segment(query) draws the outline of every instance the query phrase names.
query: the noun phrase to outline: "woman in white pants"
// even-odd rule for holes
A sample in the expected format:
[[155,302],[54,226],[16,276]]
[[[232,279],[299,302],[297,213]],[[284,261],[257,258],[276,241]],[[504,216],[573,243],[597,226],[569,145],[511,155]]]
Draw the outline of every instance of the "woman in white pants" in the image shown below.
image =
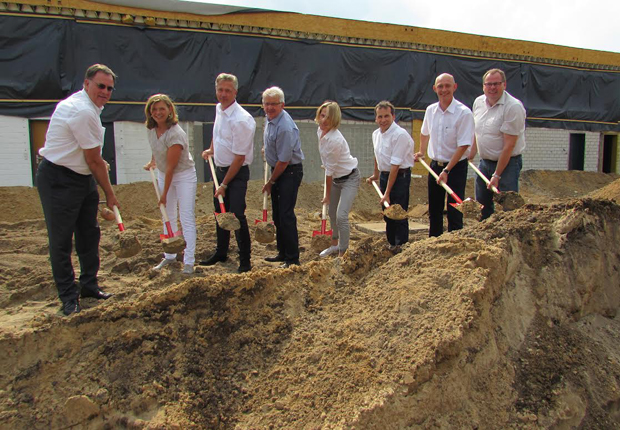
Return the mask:
[[358,191],[360,180],[360,174],[357,168],[358,160],[351,156],[349,146],[345,138],[338,129],[341,121],[341,111],[338,104],[332,101],[326,101],[317,109],[315,121],[319,126],[317,132],[319,143],[319,151],[322,163],[325,169],[326,179],[325,197],[322,204],[329,203],[329,214],[332,231],[332,237],[331,246],[320,253],[320,257],[326,257],[333,254],[343,255],[348,250],[350,234],[349,213]]
[[[195,200],[197,181],[194,161],[189,151],[189,142],[186,134],[178,124],[178,117],[176,109],[172,101],[166,94],[156,94],[149,98],[145,107],[146,125],[148,132],[148,139],[152,152],[152,157],[150,162],[144,166],[145,170],[156,167],[161,197],[159,203],[164,204],[173,229],[177,233],[177,208],[186,245],[184,252],[184,264],[183,273],[190,274],[194,272],[196,237],[195,210]],[[153,269],[160,270],[176,261],[176,254],[164,253],[164,259]]]

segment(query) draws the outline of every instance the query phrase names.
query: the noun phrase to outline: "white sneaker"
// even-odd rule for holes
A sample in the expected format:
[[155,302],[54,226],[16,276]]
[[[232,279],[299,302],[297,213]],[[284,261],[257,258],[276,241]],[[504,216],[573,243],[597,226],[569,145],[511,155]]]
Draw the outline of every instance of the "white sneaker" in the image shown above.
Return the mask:
[[194,269],[193,265],[189,264],[185,264],[183,269],[182,272],[184,274],[192,274],[194,273]]
[[339,252],[339,247],[338,245],[334,245],[320,252],[319,256],[322,258],[328,257],[328,256]]
[[153,270],[157,270],[158,271],[167,266],[172,264],[177,260],[173,259],[168,259],[164,258],[160,263],[153,268]]

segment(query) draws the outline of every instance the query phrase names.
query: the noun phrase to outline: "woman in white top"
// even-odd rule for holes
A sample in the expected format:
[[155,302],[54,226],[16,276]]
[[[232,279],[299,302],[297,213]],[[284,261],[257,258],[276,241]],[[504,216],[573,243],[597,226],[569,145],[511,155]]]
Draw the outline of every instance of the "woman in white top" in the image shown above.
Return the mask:
[[[186,134],[178,124],[178,117],[176,109],[172,101],[166,94],[156,94],[149,98],[145,107],[146,125],[148,132],[148,139],[152,152],[152,157],[150,162],[144,166],[145,170],[156,167],[161,198],[159,203],[165,205],[167,214],[176,233],[177,229],[177,206],[186,246],[184,253],[184,264],[183,273],[190,274],[194,272],[196,239],[195,208],[195,200],[197,181],[194,161],[189,151],[189,142]],[[176,261],[176,254],[164,253],[164,259],[153,269],[158,270]]]
[[349,213],[358,191],[360,180],[360,174],[357,168],[358,160],[351,156],[349,146],[345,138],[338,129],[341,121],[341,111],[338,104],[332,101],[325,101],[317,110],[315,121],[319,126],[317,131],[319,142],[319,151],[322,163],[325,169],[326,179],[326,189],[323,204],[328,203],[330,222],[333,231],[331,246],[320,253],[321,258],[337,253],[341,256],[345,253],[349,245],[350,232]]

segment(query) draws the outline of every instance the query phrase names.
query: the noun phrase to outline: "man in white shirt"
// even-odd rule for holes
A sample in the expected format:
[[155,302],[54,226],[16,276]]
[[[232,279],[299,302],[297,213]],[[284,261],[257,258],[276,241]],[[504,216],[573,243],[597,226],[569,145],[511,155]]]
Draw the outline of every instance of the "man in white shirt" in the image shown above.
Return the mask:
[[[99,199],[97,184],[104,190],[107,207],[119,206],[108,176],[108,166],[101,155],[105,132],[100,119],[101,111],[110,98],[116,81],[116,75],[106,65],[96,64],[86,70],[83,88],[58,104],[50,121],[44,146],[38,153],[44,158],[39,165],[36,176],[36,184],[40,197],[47,226],[51,266],[63,312],[67,316],[80,311],[79,296],[108,299],[112,295],[99,289],[97,276],[100,265],[99,252],[100,228],[97,219]],[[80,264],[79,287],[76,281],[71,259],[73,235],[75,238],[75,248]]]
[[484,95],[478,97],[474,102],[473,109],[475,124],[475,140],[469,155],[471,161],[478,151],[480,155],[479,169],[491,180],[489,186],[480,178],[476,177],[476,199],[484,206],[482,210],[482,219],[486,219],[493,214],[494,208],[492,186],[496,187],[501,191],[519,191],[519,178],[522,167],[522,154],[526,146],[525,137],[525,126],[526,112],[522,103],[506,91],[506,75],[501,69],[491,69],[483,75],[483,87]]
[[[445,73],[438,76],[433,87],[439,101],[429,106],[426,110],[422,126],[420,150],[414,156],[416,161],[425,156],[428,147],[428,154],[431,160],[430,167],[440,176],[437,180],[429,173],[428,178],[429,222],[429,237],[439,237],[443,232],[443,212],[446,205],[446,193],[440,183],[446,183],[460,198],[464,199],[467,177],[467,151],[473,143],[474,135],[474,122],[473,115],[470,109],[453,97],[457,87],[452,75]],[[447,204],[448,231],[463,229],[463,214],[452,206]],[[448,203],[455,203],[452,197],[448,196]]]
[[[398,204],[407,212],[409,201],[409,193],[411,178],[411,168],[414,162],[413,156],[414,152],[414,141],[407,131],[395,123],[395,109],[391,102],[383,101],[376,105],[375,109],[376,117],[376,122],[380,127],[373,132],[372,137],[375,159],[373,175],[367,179],[368,183],[378,180],[380,188],[384,195],[380,202],[383,206],[384,201],[390,204]],[[401,220],[393,220],[383,216],[386,223],[386,236],[391,247],[396,247],[408,242],[409,225],[407,219]]]
[[[214,204],[216,211],[219,210],[218,195],[223,197],[226,211],[234,213],[240,223],[240,227],[235,233],[239,251],[239,263],[238,272],[243,273],[251,270],[251,242],[247,220],[245,213],[247,188],[250,175],[249,166],[253,160],[253,142],[256,125],[251,115],[236,102],[238,83],[237,77],[231,74],[221,73],[216,79],[215,83],[218,102],[212,140],[211,147],[202,154],[205,160],[212,155],[214,159],[216,174],[220,187],[214,191]],[[230,237],[230,232],[216,225],[217,241],[215,253],[208,259],[198,264],[209,266],[227,260]]]

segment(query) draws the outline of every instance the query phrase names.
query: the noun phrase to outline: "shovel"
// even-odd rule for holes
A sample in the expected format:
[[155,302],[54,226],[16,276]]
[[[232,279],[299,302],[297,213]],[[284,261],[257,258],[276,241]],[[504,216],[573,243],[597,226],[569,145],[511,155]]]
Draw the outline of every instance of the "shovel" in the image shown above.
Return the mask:
[[[490,180],[469,160],[468,159],[468,163],[471,168],[477,173],[484,182],[488,185],[490,184]],[[494,186],[490,187],[494,193],[499,194],[500,194],[500,192],[498,188]]]
[[[504,211],[509,211],[517,209],[524,205],[525,203],[524,199],[517,193],[513,191],[509,191],[501,192],[497,187],[493,186],[491,188],[494,193],[495,193],[494,200],[501,205]],[[471,161],[467,161],[472,168],[481,178],[487,185],[491,182]]]
[[[385,206],[384,215],[388,218],[395,220],[402,220],[407,218],[407,214],[404,210],[399,204],[391,205],[384,201],[383,204]],[[373,179],[372,184],[375,189],[380,197],[380,199],[383,199],[384,195],[381,191],[377,183]]]
[[[257,224],[261,222],[267,222],[268,220],[267,205],[268,200],[268,196],[267,192],[264,192],[263,195],[262,217],[262,221],[261,219],[255,219],[255,224]],[[264,163],[264,184],[267,184],[268,180],[268,164],[266,160]]]
[[[329,247],[333,230],[326,230],[327,216],[327,212],[328,204],[324,203],[322,206],[321,225],[320,231],[314,230],[312,234],[312,245],[311,245],[314,250],[321,251]],[[327,186],[326,188],[327,175],[325,175],[324,180],[324,187],[323,200],[326,196]]]
[[[260,243],[271,243],[275,238],[275,226],[271,223],[268,222],[267,205],[268,194],[265,191],[263,194],[263,200],[262,219],[255,219],[256,228],[255,235],[255,239]],[[264,183],[267,184],[268,180],[268,164],[266,160],[264,163]]]
[[125,232],[125,228],[118,207],[114,204],[113,210],[120,233],[119,236],[118,248],[114,251],[117,257],[124,258],[132,257],[140,252],[142,248],[137,238],[136,237]]
[[[180,231],[174,233],[164,205],[160,203],[159,207],[164,221],[164,227],[168,234],[161,234],[160,238],[164,252],[171,254],[175,254],[184,250],[186,246],[186,243]],[[153,167],[149,169],[157,197],[158,203],[161,198],[157,181]]]
[[[457,203],[448,203],[453,207],[463,213],[464,216],[469,217],[476,217],[479,213],[483,206],[476,201],[468,198],[464,201],[444,182],[438,183],[443,187],[456,202]],[[423,159],[417,159],[429,172],[437,181],[439,177],[430,167]]]
[[[220,213],[214,212],[218,225],[223,229],[231,231],[238,230],[240,227],[240,223],[233,213],[227,213],[225,209],[224,201],[221,195],[218,195],[218,199],[220,207]],[[220,187],[216,176],[214,164],[211,156],[209,156],[208,161],[212,175],[213,182],[216,190]]]

